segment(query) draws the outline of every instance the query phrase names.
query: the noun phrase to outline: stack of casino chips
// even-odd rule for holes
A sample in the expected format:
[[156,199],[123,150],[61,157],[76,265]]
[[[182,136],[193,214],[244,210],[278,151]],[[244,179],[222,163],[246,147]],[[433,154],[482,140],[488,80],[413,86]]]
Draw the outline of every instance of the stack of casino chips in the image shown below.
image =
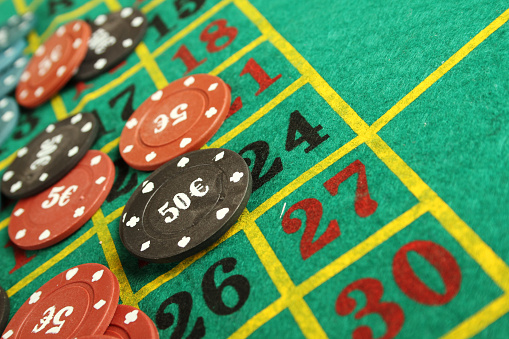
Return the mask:
[[9,138],[18,122],[19,116],[19,108],[17,103],[10,95],[16,87],[23,71],[29,60],[24,52],[28,44],[26,38],[27,35],[35,25],[36,19],[33,13],[29,12],[21,16],[16,15],[9,18],[0,28],[0,146]]
[[[119,233],[122,243],[133,256],[149,262],[162,263],[180,261],[209,247],[235,224],[246,207],[252,190],[252,177],[247,163],[239,154],[227,149],[203,148],[224,122],[231,106],[231,94],[228,85],[219,77],[206,74],[194,74],[174,81],[149,96],[129,117],[120,136],[118,152],[130,167],[142,171],[154,171],[137,187],[125,207],[119,222]],[[14,245],[27,250],[44,249],[66,239],[86,223],[100,207],[111,190],[115,177],[115,167],[108,155],[97,150],[90,150],[97,138],[99,123],[94,113],[80,112],[60,121],[52,123],[17,152],[15,158],[1,177],[1,191],[4,197],[17,201],[12,212],[7,232]],[[87,80],[100,75],[127,57],[142,40],[147,27],[146,18],[138,9],[128,7],[114,13],[100,15],[92,22],[77,20],[62,25],[37,49],[31,59],[17,70],[15,96],[17,103],[26,108],[33,109],[49,100],[72,79]],[[71,269],[55,277],[33,294],[19,310],[5,329],[2,339],[23,337],[24,331],[58,334],[66,338],[103,335],[125,338],[110,328],[118,327],[130,333],[123,327],[141,318],[145,324],[151,320],[138,310],[124,306],[115,307],[118,301],[118,284],[113,274],[104,265],[86,264]],[[8,297],[0,289],[0,331],[4,330],[9,314]],[[89,285],[92,296],[78,295],[87,289],[69,293],[76,280]],[[94,300],[94,311],[84,311],[83,300]],[[149,328],[140,327],[140,332],[128,338],[137,338],[144,333],[152,333]],[[49,313],[55,320],[39,322]],[[17,104],[11,97],[4,106]],[[71,301],[63,297],[71,294],[76,295]],[[54,326],[64,318],[66,325]],[[157,332],[146,337],[157,338]]]
[[159,338],[156,326],[148,316],[137,308],[126,305],[118,305],[120,288],[117,278],[107,267],[96,263],[87,263],[69,269],[57,275],[35,291],[22,305],[5,328],[1,339],[13,338],[43,337],[62,338],[114,338],[131,339],[140,338],[155,339]]

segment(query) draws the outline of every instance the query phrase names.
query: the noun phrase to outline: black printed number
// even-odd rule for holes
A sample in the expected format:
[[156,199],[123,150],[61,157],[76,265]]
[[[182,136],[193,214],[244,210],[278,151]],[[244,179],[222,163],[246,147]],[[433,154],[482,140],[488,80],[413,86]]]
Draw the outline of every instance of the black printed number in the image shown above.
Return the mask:
[[[175,294],[163,302],[157,312],[156,317],[156,323],[159,329],[163,330],[167,329],[173,325],[175,321],[175,317],[173,314],[165,312],[167,307],[172,304],[177,304],[178,308],[178,316],[177,325],[170,338],[173,339],[179,339],[183,337],[188,324],[193,302],[191,294],[189,292],[183,291]],[[199,317],[196,322],[190,335],[187,337],[188,339],[201,338],[205,335],[205,330],[203,318]]]
[[[320,136],[318,132],[323,128],[320,124],[313,128],[308,121],[304,118],[300,112],[296,110],[290,114],[290,120],[288,128],[286,143],[285,147],[287,151],[291,151],[304,142],[306,142],[310,145],[304,150],[306,154],[311,151],[318,146],[323,142],[329,138],[329,135]],[[301,136],[296,139],[296,132],[299,132]]]
[[[212,312],[218,315],[229,315],[234,313],[241,309],[248,299],[250,292],[250,284],[246,277],[239,274],[229,276],[220,283],[218,287],[216,284],[216,271],[219,275],[218,268],[221,267],[222,273],[226,274],[231,272],[235,269],[237,262],[236,258],[229,257],[220,260],[211,266],[204,275],[202,281],[202,291],[205,302]],[[172,339],[179,339],[184,337],[190,318],[193,305],[193,299],[190,293],[186,291],[182,291],[173,295],[164,301],[160,306],[155,317],[157,327],[161,330],[167,330],[175,324],[175,315],[168,309],[170,305],[175,304],[178,306],[178,316],[175,327],[170,337]],[[203,317],[199,316],[196,321],[191,332],[186,338],[189,339],[196,339],[205,337],[206,331]],[[237,296],[235,304],[230,306],[225,303],[223,292],[229,288],[235,290]]]
[[[228,315],[236,312],[244,305],[248,298],[250,291],[250,285],[248,280],[242,275],[234,275],[227,278],[218,286],[216,286],[215,279],[215,273],[218,267],[222,267],[223,273],[229,273],[234,270],[237,263],[236,259],[232,258],[226,258],[217,262],[208,269],[203,278],[202,287],[204,299],[208,307],[215,313],[219,315]],[[231,286],[237,293],[238,297],[236,304],[231,307],[226,305],[222,298],[224,289]]]
[[[239,152],[240,156],[249,151],[253,151],[255,155],[255,159],[252,171],[251,172],[253,181],[252,188],[253,192],[258,189],[273,178],[280,172],[283,170],[283,165],[280,157],[277,157],[273,162],[271,166],[265,174],[261,174],[267,160],[269,153],[269,146],[267,142],[263,141],[257,141],[248,145]],[[251,158],[244,158],[244,159],[249,167],[251,164]]]
[[205,2],[205,0],[175,0],[174,4],[179,14],[179,18],[182,19],[186,18],[197,12],[202,7]]

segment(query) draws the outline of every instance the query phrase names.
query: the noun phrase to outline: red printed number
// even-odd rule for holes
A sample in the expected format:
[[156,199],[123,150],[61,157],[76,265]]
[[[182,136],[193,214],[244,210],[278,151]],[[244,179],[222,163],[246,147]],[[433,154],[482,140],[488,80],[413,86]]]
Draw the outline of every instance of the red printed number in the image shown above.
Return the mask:
[[182,60],[187,69],[185,73],[183,74],[186,74],[190,72],[196,68],[200,65],[204,63],[207,59],[205,58],[199,61],[198,62],[185,45],[182,45],[177,51],[175,55],[172,57],[172,61],[178,58]]
[[[386,333],[379,339],[385,339],[394,338],[400,331],[404,322],[404,312],[398,304],[391,302],[380,302],[384,291],[382,283],[374,278],[365,278],[356,281],[345,287],[338,296],[335,307],[336,313],[341,316],[346,316],[352,313],[355,309],[357,305],[356,300],[347,296],[353,291],[361,291],[366,297],[366,305],[359,311],[355,315],[355,319],[360,319],[369,314],[378,314],[382,318],[386,325]],[[371,328],[367,326],[359,326],[354,331],[352,335],[352,339],[370,339],[374,338]]]
[[[393,259],[393,273],[394,279],[403,293],[416,302],[427,305],[442,305],[452,300],[460,290],[461,280],[461,271],[454,257],[443,247],[430,241],[417,240],[404,245],[398,250]],[[358,290],[364,293],[366,297],[366,306],[355,314],[355,319],[359,319],[369,314],[379,314],[386,324],[386,332],[382,338],[394,338],[400,331],[404,322],[404,314],[400,306],[393,302],[380,302],[383,295],[383,286],[378,280],[371,278],[363,278],[352,283],[343,289],[336,300],[335,309],[337,314],[341,316],[350,315],[355,309],[357,305],[356,300],[348,296],[353,290]],[[445,286],[445,293],[441,294],[434,291],[424,284],[415,273],[408,261],[407,255],[411,250],[425,258],[439,273]],[[366,326],[360,326],[353,331],[353,339],[373,338],[372,330]]]
[[291,218],[291,214],[298,209],[305,211],[306,215],[306,226],[300,244],[300,252],[304,261],[335,239],[340,236],[340,231],[338,223],[336,220],[331,220],[325,232],[315,241],[313,240],[322,217],[323,211],[322,205],[320,201],[313,198],[305,199],[293,205],[285,214],[282,221],[283,230],[288,234],[296,233],[300,228],[302,224],[302,220],[295,218]]
[[[209,53],[217,52],[222,50],[232,43],[235,39],[238,32],[237,28],[233,27],[227,27],[227,21],[224,19],[220,19],[212,22],[201,32],[200,36],[200,40],[207,43],[206,48]],[[219,40],[223,42],[218,45]],[[223,38],[227,38],[226,42]]]
[[[394,280],[405,294],[412,299],[420,303],[428,305],[442,305],[449,302],[456,296],[459,291],[461,283],[461,271],[454,257],[443,247],[430,241],[425,241],[419,240],[407,244],[400,249],[393,258],[393,270]],[[409,264],[407,255],[409,251],[413,251],[425,258],[439,273],[445,286],[445,293],[441,294],[431,289],[422,282]]]
[[250,74],[255,81],[256,81],[259,86],[258,90],[254,95],[257,96],[269,87],[281,77],[281,73],[273,78],[272,78],[265,72],[253,58],[250,58],[247,62],[240,74],[241,77],[245,74]]
[[15,261],[15,265],[9,272],[9,274],[11,274],[32,260],[35,256],[35,254],[29,257],[27,257],[25,250],[20,249],[9,240],[4,247],[5,248],[12,247]]
[[333,177],[324,183],[324,186],[332,196],[335,196],[338,192],[339,185],[341,184],[350,177],[357,173],[358,175],[357,182],[357,186],[354,205],[356,213],[361,217],[367,217],[373,214],[377,210],[378,203],[370,197],[367,180],[365,166],[360,160],[356,160]]

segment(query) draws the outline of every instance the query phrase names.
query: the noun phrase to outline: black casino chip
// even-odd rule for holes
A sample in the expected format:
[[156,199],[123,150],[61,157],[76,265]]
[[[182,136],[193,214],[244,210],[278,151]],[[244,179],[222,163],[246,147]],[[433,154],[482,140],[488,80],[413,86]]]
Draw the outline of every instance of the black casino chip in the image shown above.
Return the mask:
[[74,168],[87,152],[97,137],[98,129],[98,122],[94,115],[89,113],[79,113],[54,124],[51,124],[24,147],[18,150],[16,158],[3,174],[2,181],[2,193],[12,199],[22,199],[41,192],[54,184]]
[[88,52],[78,71],[75,76],[75,79],[81,81],[87,80],[105,72],[115,66],[132,52],[143,38],[148,26],[145,15],[136,8],[127,7],[118,12],[111,13],[107,15],[102,14],[96,17],[94,21],[90,23],[92,30],[92,35],[88,43]]
[[146,179],[135,191],[126,205],[119,224],[120,238],[127,250],[142,260],[159,263],[180,261],[208,247],[221,237],[229,228],[235,224],[246,206],[252,190],[252,179],[248,166],[242,157],[233,151],[221,148],[200,150],[184,154],[164,164]]
[[3,333],[7,324],[9,319],[10,309],[10,304],[8,296],[5,290],[1,287],[0,288],[0,333]]

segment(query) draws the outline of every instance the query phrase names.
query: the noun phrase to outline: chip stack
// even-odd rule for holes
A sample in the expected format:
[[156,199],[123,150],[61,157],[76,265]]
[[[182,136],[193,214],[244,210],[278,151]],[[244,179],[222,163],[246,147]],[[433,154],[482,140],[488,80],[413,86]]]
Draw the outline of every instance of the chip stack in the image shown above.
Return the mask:
[[0,146],[11,135],[17,123],[19,116],[19,109],[15,100],[8,96],[16,87],[23,71],[29,59],[23,54],[28,44],[26,38],[29,31],[34,27],[36,20],[33,13],[29,12],[21,16],[16,15],[9,18],[6,23],[1,26],[0,31]]
[[[0,330],[3,338],[20,339],[30,337],[46,337],[46,335],[56,338],[118,338],[133,339],[140,338],[155,339],[159,338],[156,326],[148,316],[137,308],[125,305],[118,305],[120,287],[117,278],[107,267],[96,263],[88,263],[73,267],[57,275],[36,290],[15,314],[9,323],[5,325],[7,318],[1,318],[3,326]],[[8,300],[0,287],[0,307],[4,299]],[[0,309],[0,316],[5,313],[4,309]],[[47,319],[41,323],[41,319]]]
[[16,87],[23,71],[29,59],[24,55],[24,51],[28,45],[26,37],[29,32],[35,25],[36,19],[33,13],[28,12],[21,16],[15,15],[9,18],[0,28],[0,146],[6,141],[13,132],[19,120],[19,108],[17,103],[12,97],[8,96]]

